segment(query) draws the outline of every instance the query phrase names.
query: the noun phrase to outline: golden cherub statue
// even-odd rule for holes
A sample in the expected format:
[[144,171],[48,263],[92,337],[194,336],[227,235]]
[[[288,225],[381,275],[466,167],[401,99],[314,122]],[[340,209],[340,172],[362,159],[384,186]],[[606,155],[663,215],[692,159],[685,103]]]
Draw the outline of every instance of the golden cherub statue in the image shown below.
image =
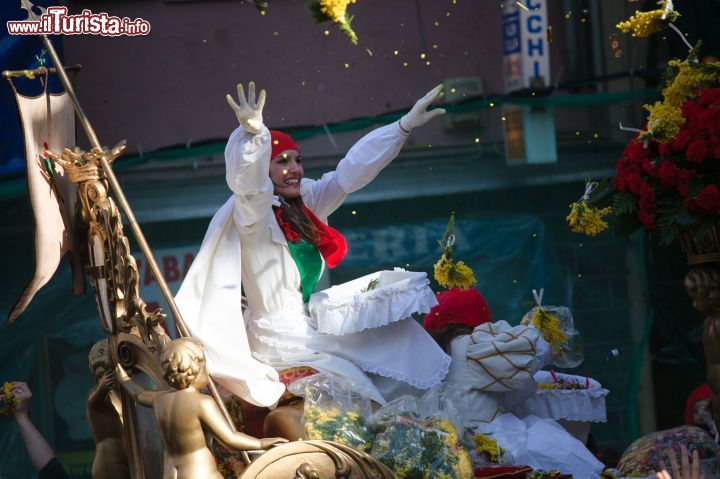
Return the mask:
[[703,343],[706,361],[707,379],[712,391],[711,402],[711,414],[716,426],[720,423],[720,265],[714,264],[706,264],[693,267],[686,275],[684,282],[687,291],[693,302],[693,306],[705,317],[703,325]]
[[89,426],[96,445],[96,450],[92,468],[92,478],[124,479],[131,477],[128,464],[128,459],[123,436],[123,427],[120,412],[120,398],[113,392],[117,385],[117,378],[109,357],[107,339],[102,339],[94,344],[90,351],[88,359],[90,369],[97,384],[90,390],[87,403],[86,412]]
[[248,435],[232,431],[212,398],[200,392],[209,383],[203,348],[199,341],[192,338],[181,338],[168,343],[161,354],[161,363],[165,378],[174,389],[155,391],[146,390],[132,380],[120,365],[116,366],[117,376],[122,387],[139,403],[153,408],[164,450],[163,477],[168,478],[187,478],[222,479],[222,475],[218,472],[214,458],[206,443],[203,426],[217,438],[229,447],[244,450],[266,449],[275,444],[287,442],[284,438],[257,439]]

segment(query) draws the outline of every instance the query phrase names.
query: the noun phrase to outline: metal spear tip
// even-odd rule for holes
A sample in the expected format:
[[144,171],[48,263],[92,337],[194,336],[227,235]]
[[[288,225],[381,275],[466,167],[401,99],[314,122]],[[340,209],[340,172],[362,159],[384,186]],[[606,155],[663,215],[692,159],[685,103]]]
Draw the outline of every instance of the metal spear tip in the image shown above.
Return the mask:
[[[38,21],[40,20],[40,16],[45,13],[47,9],[41,6],[36,6],[29,0],[20,0],[20,8],[26,10],[28,13],[27,20]],[[41,12],[39,15],[34,12],[33,9],[34,8]]]
[[110,154],[113,160],[120,156],[123,153],[127,146],[127,140],[123,139],[110,150]]

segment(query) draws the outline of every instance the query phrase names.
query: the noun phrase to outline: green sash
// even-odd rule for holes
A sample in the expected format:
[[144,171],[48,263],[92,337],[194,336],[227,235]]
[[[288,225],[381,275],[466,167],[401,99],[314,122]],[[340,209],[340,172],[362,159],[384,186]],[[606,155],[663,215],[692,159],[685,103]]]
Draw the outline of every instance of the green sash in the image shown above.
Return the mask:
[[317,248],[313,245],[301,239],[296,243],[292,243],[291,241],[287,241],[290,253],[298,269],[301,280],[301,287],[303,302],[307,303],[314,290],[316,285],[320,278],[322,270],[322,258]]

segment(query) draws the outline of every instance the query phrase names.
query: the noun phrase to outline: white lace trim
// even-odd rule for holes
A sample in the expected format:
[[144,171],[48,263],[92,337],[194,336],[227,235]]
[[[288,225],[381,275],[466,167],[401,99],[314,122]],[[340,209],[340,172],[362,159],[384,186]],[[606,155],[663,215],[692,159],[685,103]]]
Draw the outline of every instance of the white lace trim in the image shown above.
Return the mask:
[[[337,336],[350,334],[373,328],[381,327],[409,317],[414,313],[426,313],[438,303],[434,294],[428,286],[429,282],[426,273],[411,272],[397,270],[377,272],[312,295],[308,305],[311,316],[316,319],[319,332]],[[379,281],[379,285],[370,291],[361,292],[373,280]]]
[[437,373],[431,378],[423,380],[419,380],[389,369],[373,365],[367,362],[357,360],[353,361],[362,369],[366,372],[386,377],[400,381],[419,389],[429,389],[439,384],[444,379],[448,372],[451,362],[451,356],[443,356],[441,366]]

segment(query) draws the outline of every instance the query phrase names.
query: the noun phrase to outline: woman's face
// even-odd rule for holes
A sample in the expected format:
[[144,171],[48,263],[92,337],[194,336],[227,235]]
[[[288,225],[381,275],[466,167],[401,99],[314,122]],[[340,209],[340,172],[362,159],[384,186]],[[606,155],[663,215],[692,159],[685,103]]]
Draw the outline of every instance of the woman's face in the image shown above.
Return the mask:
[[292,199],[300,196],[300,186],[304,172],[302,164],[302,158],[297,150],[286,150],[270,160],[270,178],[273,184],[275,194],[281,196],[286,199]]
[[708,414],[709,402],[708,400],[701,400],[694,403],[693,408],[693,423],[696,425],[705,425],[705,420],[704,422],[703,414]]

